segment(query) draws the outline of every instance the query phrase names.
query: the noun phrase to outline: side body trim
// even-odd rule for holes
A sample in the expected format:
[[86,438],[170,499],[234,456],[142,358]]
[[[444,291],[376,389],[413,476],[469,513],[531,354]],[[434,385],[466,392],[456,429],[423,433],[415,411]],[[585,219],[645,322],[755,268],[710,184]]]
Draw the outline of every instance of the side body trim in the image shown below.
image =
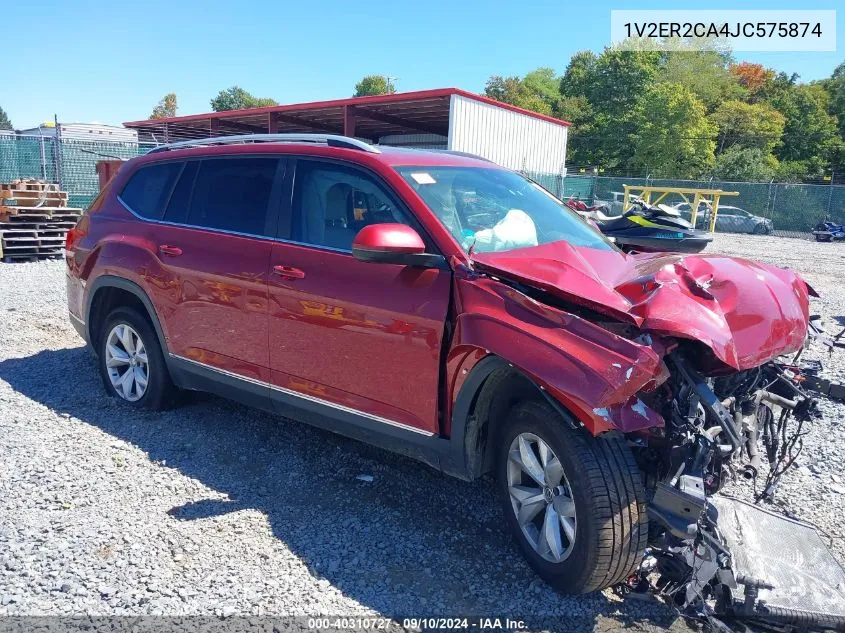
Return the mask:
[[279,392],[333,409],[365,418],[377,422],[385,424],[428,437],[436,437],[431,432],[388,419],[312,396],[247,377],[211,366],[189,358],[170,353],[171,358],[177,359],[232,378],[267,388],[272,391]]

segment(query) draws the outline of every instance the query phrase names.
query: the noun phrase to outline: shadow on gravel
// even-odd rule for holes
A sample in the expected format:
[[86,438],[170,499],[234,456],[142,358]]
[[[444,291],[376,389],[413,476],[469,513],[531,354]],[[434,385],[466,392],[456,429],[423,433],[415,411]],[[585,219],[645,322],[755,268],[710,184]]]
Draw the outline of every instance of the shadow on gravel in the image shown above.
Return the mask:
[[[32,400],[94,426],[145,451],[150,458],[229,496],[229,502],[209,498],[172,508],[161,520],[197,521],[246,508],[265,513],[275,537],[303,560],[314,577],[324,578],[363,605],[390,616],[494,615],[524,618],[534,628],[595,630],[684,628],[664,606],[636,601],[614,601],[599,593],[583,597],[561,596],[539,581],[519,556],[507,535],[489,480],[468,483],[449,478],[419,463],[335,435],[210,396],[189,397],[185,405],[164,413],[133,410],[106,396],[89,353],[81,348],[42,351],[32,356],[0,361],[0,378]],[[361,474],[374,476],[370,483],[356,479]]]

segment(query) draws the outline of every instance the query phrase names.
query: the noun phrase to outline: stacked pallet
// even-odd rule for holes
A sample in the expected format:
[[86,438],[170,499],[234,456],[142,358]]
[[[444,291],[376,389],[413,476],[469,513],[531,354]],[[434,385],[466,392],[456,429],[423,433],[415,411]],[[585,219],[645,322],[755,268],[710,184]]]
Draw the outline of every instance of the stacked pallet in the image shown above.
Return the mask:
[[19,179],[7,184],[0,184],[0,260],[5,261],[38,259],[61,256],[67,231],[74,226],[82,213],[82,209],[68,207],[68,192],[59,191],[58,186],[34,179]]

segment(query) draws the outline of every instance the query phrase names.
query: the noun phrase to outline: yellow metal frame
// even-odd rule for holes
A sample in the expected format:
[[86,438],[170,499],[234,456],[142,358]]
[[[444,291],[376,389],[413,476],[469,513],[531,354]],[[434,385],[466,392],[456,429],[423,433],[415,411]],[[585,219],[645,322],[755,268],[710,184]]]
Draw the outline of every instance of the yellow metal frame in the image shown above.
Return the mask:
[[[648,205],[657,205],[669,194],[677,194],[686,202],[690,202],[688,196],[694,196],[691,205],[691,225],[695,227],[699,207],[701,202],[708,202],[712,210],[708,232],[714,232],[718,210],[720,196],[738,196],[740,192],[732,191],[725,191],[718,189],[702,189],[649,186],[639,186],[623,185],[624,195],[622,213],[626,212],[630,207],[630,200],[632,196],[642,198]],[[657,198],[652,201],[652,194],[658,194]]]

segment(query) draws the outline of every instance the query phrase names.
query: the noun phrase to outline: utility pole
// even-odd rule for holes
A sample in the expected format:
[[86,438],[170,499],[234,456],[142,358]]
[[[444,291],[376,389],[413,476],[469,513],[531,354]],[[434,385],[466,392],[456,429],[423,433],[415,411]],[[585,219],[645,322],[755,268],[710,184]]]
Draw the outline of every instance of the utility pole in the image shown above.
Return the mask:
[[391,94],[395,92],[395,84],[400,78],[396,77],[384,76],[387,84],[388,94]]
[[55,161],[56,171],[56,178],[60,191],[64,191],[62,156],[62,146],[61,129],[56,114],[54,114],[54,128],[55,132],[54,141]]

